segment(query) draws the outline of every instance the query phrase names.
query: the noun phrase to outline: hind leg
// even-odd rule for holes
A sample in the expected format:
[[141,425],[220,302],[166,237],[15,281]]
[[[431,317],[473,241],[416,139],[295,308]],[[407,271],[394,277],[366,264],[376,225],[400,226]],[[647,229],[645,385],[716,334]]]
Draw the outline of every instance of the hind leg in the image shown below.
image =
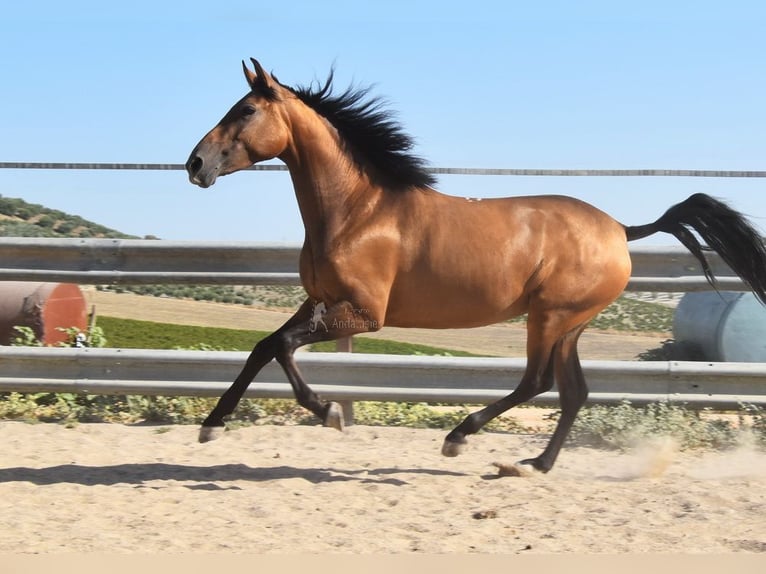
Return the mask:
[[550,361],[546,359],[545,365],[541,361],[530,362],[517,388],[509,395],[466,417],[460,424],[447,435],[442,447],[442,455],[450,457],[458,456],[467,444],[466,436],[477,432],[490,421],[512,408],[529,400],[535,396],[548,391],[553,387],[554,379]]
[[534,397],[551,389],[554,383],[554,374],[551,354],[556,340],[560,337],[560,333],[546,317],[537,318],[540,314],[530,311],[528,327],[527,354],[528,358],[525,373],[516,389],[509,395],[468,416],[446,436],[442,449],[442,455],[451,457],[459,455],[467,443],[466,436],[477,432],[490,421],[508,410],[529,400]]
[[554,349],[552,359],[560,397],[561,415],[553,434],[543,453],[536,458],[523,460],[520,464],[530,465],[539,471],[548,472],[553,466],[564,442],[569,433],[579,411],[587,399],[588,393],[586,382],[583,374],[577,350],[577,342],[586,325],[582,325],[564,336],[556,345]]

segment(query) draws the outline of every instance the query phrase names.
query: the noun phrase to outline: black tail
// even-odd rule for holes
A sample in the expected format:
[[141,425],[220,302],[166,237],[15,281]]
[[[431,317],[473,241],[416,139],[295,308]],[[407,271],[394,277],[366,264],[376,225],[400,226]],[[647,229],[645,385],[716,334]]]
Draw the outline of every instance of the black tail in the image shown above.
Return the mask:
[[[716,280],[704,255],[705,250],[712,250],[719,254],[726,264],[747,284],[762,303],[766,304],[766,247],[760,234],[747,220],[742,214],[732,209],[728,205],[705,194],[698,193],[691,196],[686,200],[670,208],[655,222],[645,226],[625,226],[628,241],[639,239],[660,231],[672,234],[693,254],[700,263],[707,279],[715,288]],[[695,231],[708,246],[702,246],[691,230]]]

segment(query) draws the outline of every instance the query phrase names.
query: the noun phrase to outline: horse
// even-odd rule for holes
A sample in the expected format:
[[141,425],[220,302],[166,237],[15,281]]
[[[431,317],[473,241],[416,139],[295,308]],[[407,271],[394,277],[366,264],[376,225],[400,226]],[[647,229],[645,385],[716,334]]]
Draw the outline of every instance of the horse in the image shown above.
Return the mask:
[[308,298],[283,326],[257,343],[231,386],[225,391],[200,428],[199,442],[217,439],[245,391],[264,365],[275,359],[283,369],[300,405],[315,414],[324,425],[343,431],[343,411],[338,403],[324,401],[307,385],[294,360],[294,351],[304,345],[375,331],[387,326],[441,329],[477,327],[527,314],[526,368],[520,382],[509,395],[469,415],[445,437],[441,454],[455,457],[464,449],[468,438],[496,416],[558,385],[561,416],[542,454],[518,462],[525,471],[550,471],[589,392],[577,352],[578,339],[590,321],[622,293],[632,272],[628,242],[663,231],[676,237],[699,261],[713,288],[716,280],[703,252],[715,250],[762,302],[766,302],[766,251],[758,232],[742,214],[709,195],[697,194],[670,208],[653,223],[628,227],[592,205],[568,196],[550,195],[475,200],[443,194],[434,189],[435,179],[422,158],[412,152],[414,142],[379,97],[371,96],[369,87],[352,86],[336,94],[332,68],[325,82],[295,87],[286,86],[251,57],[253,69],[241,61],[249,90],[194,147],[185,165],[191,183],[206,189],[219,178],[276,157],[288,167],[305,231],[298,269]]

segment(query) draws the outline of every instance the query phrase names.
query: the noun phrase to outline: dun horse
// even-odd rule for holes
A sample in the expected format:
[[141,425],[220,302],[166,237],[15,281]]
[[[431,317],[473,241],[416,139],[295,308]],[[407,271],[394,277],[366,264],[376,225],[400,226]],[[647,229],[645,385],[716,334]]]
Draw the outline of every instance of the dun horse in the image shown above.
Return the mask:
[[308,387],[294,360],[294,350],[304,345],[377,330],[383,327],[462,328],[491,324],[528,313],[527,366],[515,391],[469,416],[446,436],[442,451],[445,456],[458,456],[468,436],[507,410],[558,385],[562,412],[548,445],[540,455],[520,462],[545,473],[550,470],[588,393],[577,351],[578,338],[591,320],[623,292],[632,270],[627,242],[661,232],[672,234],[698,258],[711,284],[715,281],[694,230],[749,286],[763,302],[766,298],[766,252],[757,231],[737,212],[707,195],[697,194],[672,207],[652,224],[627,227],[593,206],[567,196],[545,196],[474,200],[440,194],[432,186],[435,182],[422,160],[411,153],[412,140],[367,90],[350,88],[339,95],[332,92],[332,72],[323,86],[291,88],[278,82],[253,58],[254,71],[242,62],[249,91],[194,148],[186,164],[190,182],[207,189],[219,178],[266,159],[279,158],[289,169],[306,233],[300,260],[300,278],[309,298],[279,330],[257,343],[233,385],[226,391],[201,427],[200,442],[214,439],[260,369],[274,358],[285,371],[298,402],[327,425],[342,430],[343,418],[339,404],[323,401]]

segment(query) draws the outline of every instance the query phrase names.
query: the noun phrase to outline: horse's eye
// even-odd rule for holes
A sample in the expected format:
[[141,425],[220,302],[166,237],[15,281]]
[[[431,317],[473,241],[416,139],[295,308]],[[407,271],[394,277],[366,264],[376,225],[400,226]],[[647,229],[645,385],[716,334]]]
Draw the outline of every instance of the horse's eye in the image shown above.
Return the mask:
[[254,106],[249,105],[243,106],[242,113],[244,116],[248,116],[254,114],[256,110]]

